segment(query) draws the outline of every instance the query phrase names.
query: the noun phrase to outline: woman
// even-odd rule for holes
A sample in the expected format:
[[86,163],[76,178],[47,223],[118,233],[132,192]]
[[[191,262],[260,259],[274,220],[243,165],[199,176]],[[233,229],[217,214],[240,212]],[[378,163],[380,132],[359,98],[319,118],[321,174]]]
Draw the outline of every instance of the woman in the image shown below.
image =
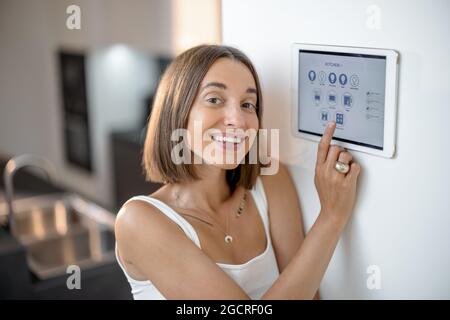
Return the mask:
[[[262,110],[262,94],[257,74],[249,59],[237,49],[224,46],[203,45],[188,50],[176,58],[166,71],[158,87],[145,142],[143,160],[148,179],[164,183],[163,187],[149,196],[134,196],[123,205],[116,220],[117,258],[130,284],[135,299],[310,299],[315,296],[338,240],[353,210],[357,180],[361,167],[352,161],[352,154],[337,146],[329,146],[336,126],[332,121],[320,141],[317,157],[315,181],[321,204],[320,214],[308,234],[304,237],[298,196],[287,169],[281,165],[276,175],[260,175],[262,163],[250,163],[250,152],[258,143],[248,133],[260,129]],[[182,140],[172,138],[179,128],[186,129]],[[199,123],[202,143],[199,148],[194,136],[198,135]],[[231,154],[232,161],[221,161]],[[337,171],[339,162],[345,170]]]

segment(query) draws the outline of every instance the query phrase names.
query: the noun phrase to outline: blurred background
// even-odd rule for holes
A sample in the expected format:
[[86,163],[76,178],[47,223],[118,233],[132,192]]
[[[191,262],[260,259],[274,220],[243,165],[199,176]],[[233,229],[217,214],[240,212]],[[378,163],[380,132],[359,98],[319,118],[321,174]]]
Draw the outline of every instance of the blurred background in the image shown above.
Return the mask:
[[[291,132],[291,109],[292,43],[299,43],[392,49],[399,53],[397,111],[396,154],[389,159],[352,150],[353,157],[362,167],[353,216],[339,242],[320,287],[321,297],[325,299],[450,299],[450,174],[448,145],[450,109],[450,58],[450,2],[446,0],[317,0],[129,0],[0,0],[0,170],[5,173],[0,183],[0,287],[0,298],[113,299],[131,299],[130,288],[114,257],[114,218],[122,203],[133,195],[150,193],[161,186],[146,182],[141,167],[141,150],[151,104],[160,75],[173,57],[187,48],[203,43],[221,43],[234,46],[245,52],[255,65],[260,77],[264,99],[263,127],[280,131],[280,160],[287,164],[299,195],[305,231],[311,228],[321,208],[314,184],[317,143],[294,137]],[[78,269],[66,269],[74,264],[81,270],[81,289],[77,280]]]
[[[25,153],[36,153],[44,156],[55,164],[59,172],[60,184],[82,193],[110,208],[114,208],[123,198],[116,186],[114,165],[126,160],[127,156],[120,158],[121,148],[126,148],[139,139],[149,113],[149,109],[160,75],[173,56],[187,48],[205,42],[220,43],[220,10],[219,1],[108,0],[80,1],[40,0],[36,1],[22,0],[14,1],[0,0],[1,69],[0,80],[1,85],[0,152],[3,158]],[[66,24],[71,15],[65,10],[74,3],[80,7],[81,29],[69,29]],[[139,166],[129,166],[131,171]]]
[[[0,229],[0,297],[67,298],[130,298],[129,286],[111,256],[113,240],[110,228],[98,222],[84,222],[85,215],[96,211],[92,209],[80,209],[73,222],[71,216],[79,199],[90,207],[97,206],[115,215],[124,201],[136,194],[150,194],[160,185],[145,182],[141,164],[141,152],[147,119],[151,112],[151,105],[160,76],[174,56],[188,48],[203,43],[221,43],[220,0],[134,0],[130,1],[118,0],[0,0],[0,167],[2,174],[7,161],[12,157],[27,154],[43,157],[51,162],[51,183],[46,177],[38,160],[29,157],[16,161],[11,180],[14,192],[14,208],[17,215],[15,239],[8,238],[8,231]],[[82,268],[84,290],[67,290],[65,265],[80,264],[81,259],[90,265]],[[2,180],[0,187],[0,218],[6,224],[8,209],[6,183]],[[98,237],[99,257],[95,257],[91,243]],[[107,229],[97,233],[85,233],[91,225]],[[64,218],[57,205],[61,200],[66,211]],[[31,275],[23,263],[24,258],[31,267]],[[54,223],[57,219],[65,221],[63,227]],[[68,237],[69,233],[77,233],[78,238]],[[80,198],[68,198],[67,192]],[[22,252],[18,243],[26,245]]]

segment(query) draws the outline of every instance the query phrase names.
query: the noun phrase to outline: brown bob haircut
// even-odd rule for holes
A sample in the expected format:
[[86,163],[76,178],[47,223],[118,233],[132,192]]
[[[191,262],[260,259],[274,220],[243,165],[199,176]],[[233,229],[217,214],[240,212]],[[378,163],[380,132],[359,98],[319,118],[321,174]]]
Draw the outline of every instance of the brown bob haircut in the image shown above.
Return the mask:
[[[187,50],[175,58],[165,71],[158,86],[153,104],[151,115],[148,122],[147,132],[143,150],[143,164],[147,180],[163,183],[178,183],[200,179],[194,169],[194,164],[174,164],[171,158],[171,151],[179,142],[170,140],[172,131],[180,128],[187,129],[188,117],[202,81],[207,72],[216,60],[223,58],[228,58],[243,63],[253,75],[257,91],[257,99],[256,110],[260,129],[262,121],[262,97],[260,83],[255,68],[247,56],[239,50],[233,47],[217,45],[200,45]],[[264,166],[258,159],[256,164],[249,164],[249,152],[245,157],[245,162],[240,164],[235,168],[226,172],[227,183],[233,192],[237,186],[242,186],[247,189],[251,189],[254,185],[257,177],[260,173],[260,168]],[[252,146],[258,148],[257,139]]]

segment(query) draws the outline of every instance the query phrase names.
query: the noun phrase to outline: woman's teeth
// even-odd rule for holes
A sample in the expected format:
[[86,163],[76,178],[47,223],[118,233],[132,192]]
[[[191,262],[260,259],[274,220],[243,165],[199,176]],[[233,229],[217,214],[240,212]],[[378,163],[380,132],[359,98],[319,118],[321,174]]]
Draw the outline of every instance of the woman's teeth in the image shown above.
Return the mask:
[[217,136],[212,136],[212,138],[214,141],[221,142],[237,143],[241,143],[243,140],[243,139],[239,137],[235,137]]

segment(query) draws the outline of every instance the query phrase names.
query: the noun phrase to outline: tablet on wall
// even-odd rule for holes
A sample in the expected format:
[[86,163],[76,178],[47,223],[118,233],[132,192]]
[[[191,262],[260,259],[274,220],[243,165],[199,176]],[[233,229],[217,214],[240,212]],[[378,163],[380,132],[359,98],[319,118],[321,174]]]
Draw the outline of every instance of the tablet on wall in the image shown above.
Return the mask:
[[332,143],[348,149],[360,151],[389,158],[393,157],[395,148],[398,54],[395,50],[304,44],[297,44],[292,45],[292,129],[295,136],[319,142],[328,122],[335,121],[337,125]]

